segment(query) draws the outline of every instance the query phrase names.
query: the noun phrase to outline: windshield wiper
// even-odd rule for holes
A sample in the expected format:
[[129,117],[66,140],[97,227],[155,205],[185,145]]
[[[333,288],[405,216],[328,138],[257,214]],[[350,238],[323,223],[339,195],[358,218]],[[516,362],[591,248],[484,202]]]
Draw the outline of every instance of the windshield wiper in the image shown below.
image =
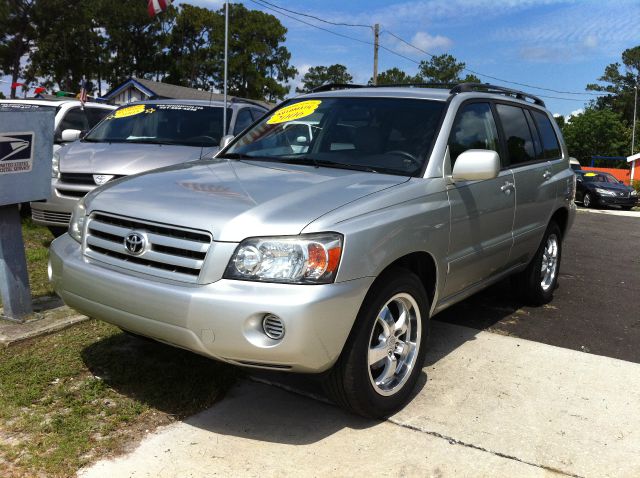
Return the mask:
[[299,157],[282,157],[283,162],[294,164],[310,164],[317,168],[323,167],[352,170],[362,171],[376,173],[379,172],[375,169],[365,165],[351,164],[319,159],[314,158],[312,157],[303,156]]

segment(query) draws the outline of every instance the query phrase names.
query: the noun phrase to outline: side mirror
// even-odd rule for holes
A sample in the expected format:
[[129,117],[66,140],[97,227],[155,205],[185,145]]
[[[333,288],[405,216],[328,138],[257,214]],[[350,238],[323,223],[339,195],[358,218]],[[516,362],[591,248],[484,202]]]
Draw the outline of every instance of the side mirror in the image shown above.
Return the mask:
[[220,149],[222,149],[226,147],[234,138],[234,136],[232,135],[226,135],[222,137],[220,141]]
[[75,129],[67,129],[62,131],[61,136],[61,140],[64,142],[70,142],[75,141],[81,138],[82,132],[82,131]]
[[471,149],[460,154],[457,158],[453,168],[452,177],[452,181],[467,181],[493,179],[498,175],[501,167],[498,153],[494,151],[477,149]]

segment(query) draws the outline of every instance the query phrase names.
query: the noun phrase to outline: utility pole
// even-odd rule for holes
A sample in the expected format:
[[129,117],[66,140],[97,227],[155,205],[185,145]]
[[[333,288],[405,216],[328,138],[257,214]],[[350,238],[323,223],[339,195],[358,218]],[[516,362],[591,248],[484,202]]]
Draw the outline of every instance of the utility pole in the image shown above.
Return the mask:
[[228,102],[227,93],[227,86],[228,64],[228,41],[229,19],[229,4],[228,0],[225,0],[225,22],[224,45],[224,63],[223,92],[224,96],[223,119],[223,136],[228,135],[227,126],[227,106]]
[[634,89],[635,90],[634,95],[634,115],[632,131],[632,136],[631,155],[635,154],[634,153],[635,141],[636,119],[637,104],[638,82],[638,78]]
[[379,25],[377,22],[374,26],[374,52],[373,75],[373,86],[377,85],[378,67],[378,60],[379,38]]

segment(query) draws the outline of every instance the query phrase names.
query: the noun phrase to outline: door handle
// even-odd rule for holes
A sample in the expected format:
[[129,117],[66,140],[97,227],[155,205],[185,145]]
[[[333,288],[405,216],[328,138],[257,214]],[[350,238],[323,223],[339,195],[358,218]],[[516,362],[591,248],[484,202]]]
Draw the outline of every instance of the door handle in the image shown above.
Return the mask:
[[545,172],[543,174],[543,178],[545,179],[549,179],[552,175],[552,174],[549,170],[545,170]]
[[508,195],[510,194],[512,189],[514,189],[515,184],[512,182],[507,181],[500,187],[501,191]]

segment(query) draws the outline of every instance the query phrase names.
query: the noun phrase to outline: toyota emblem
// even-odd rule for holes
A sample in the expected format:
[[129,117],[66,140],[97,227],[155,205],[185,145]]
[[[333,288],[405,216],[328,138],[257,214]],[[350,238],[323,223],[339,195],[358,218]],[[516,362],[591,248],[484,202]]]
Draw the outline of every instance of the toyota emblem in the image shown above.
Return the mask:
[[139,255],[143,253],[146,249],[147,244],[147,240],[145,236],[141,233],[137,232],[129,232],[125,237],[124,241],[124,245],[126,249],[130,254],[135,255]]

